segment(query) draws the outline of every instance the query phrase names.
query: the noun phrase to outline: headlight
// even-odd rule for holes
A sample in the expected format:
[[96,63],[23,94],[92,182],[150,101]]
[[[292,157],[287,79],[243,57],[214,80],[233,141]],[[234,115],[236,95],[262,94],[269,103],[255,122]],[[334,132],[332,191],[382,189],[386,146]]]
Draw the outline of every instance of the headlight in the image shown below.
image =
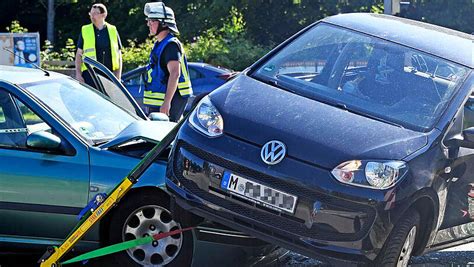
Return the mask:
[[212,137],[216,137],[222,135],[224,127],[223,120],[222,116],[212,103],[209,97],[207,95],[199,102],[194,110],[190,116],[189,121],[194,128],[206,135]]
[[365,161],[355,160],[342,163],[332,170],[332,174],[338,181],[356,186],[367,187],[378,189],[387,189],[395,184],[404,176],[407,171],[407,165],[402,161]]

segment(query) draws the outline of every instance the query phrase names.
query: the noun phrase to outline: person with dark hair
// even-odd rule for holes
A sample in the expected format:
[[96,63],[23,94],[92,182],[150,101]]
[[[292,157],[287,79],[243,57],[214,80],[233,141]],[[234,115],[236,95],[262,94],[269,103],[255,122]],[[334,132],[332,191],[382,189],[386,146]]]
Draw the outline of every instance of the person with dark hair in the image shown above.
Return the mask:
[[115,26],[105,21],[108,13],[104,4],[93,4],[89,13],[91,23],[83,26],[82,27],[77,44],[77,49],[75,61],[76,71],[76,79],[81,82],[85,82],[93,87],[92,79],[86,70],[87,68],[83,62],[83,57],[86,56],[91,58],[101,63],[113,72],[117,79],[121,80],[122,68],[122,57],[121,50],[122,46],[118,32]]
[[181,43],[176,37],[179,33],[176,23],[173,10],[161,2],[154,2],[145,4],[144,12],[147,17],[147,23],[150,35],[155,36],[156,41],[150,55],[149,63],[147,67],[147,78],[145,84],[144,98],[143,102],[148,107],[148,113],[156,112],[160,112],[169,116],[171,121],[178,121],[181,117],[183,113],[187,102],[187,98],[193,93],[188,69],[186,56]]
[[23,65],[26,63],[25,58],[24,52],[25,48],[25,44],[24,40],[20,39],[16,41],[15,47],[14,60],[14,64],[15,66],[19,65]]

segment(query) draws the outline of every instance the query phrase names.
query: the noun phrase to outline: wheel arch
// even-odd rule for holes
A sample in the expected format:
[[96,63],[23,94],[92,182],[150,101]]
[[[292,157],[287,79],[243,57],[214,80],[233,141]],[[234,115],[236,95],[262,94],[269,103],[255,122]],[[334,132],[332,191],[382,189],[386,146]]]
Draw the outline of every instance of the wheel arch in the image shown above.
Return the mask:
[[423,223],[419,233],[418,231],[415,243],[415,247],[413,251],[413,255],[420,255],[424,252],[426,247],[434,237],[432,234],[435,234],[435,230],[437,227],[437,222],[439,217],[438,198],[434,192],[428,191],[416,198],[416,199],[410,206],[407,210],[413,208],[419,212],[421,221]]
[[120,204],[137,195],[154,194],[158,194],[162,198],[168,200],[168,206],[169,204],[169,196],[163,188],[152,186],[143,186],[145,187],[132,188],[120,201],[101,221],[99,228],[99,234],[100,242],[101,246],[105,245],[105,241],[109,239],[108,232],[111,223],[111,219],[114,213],[120,205]]

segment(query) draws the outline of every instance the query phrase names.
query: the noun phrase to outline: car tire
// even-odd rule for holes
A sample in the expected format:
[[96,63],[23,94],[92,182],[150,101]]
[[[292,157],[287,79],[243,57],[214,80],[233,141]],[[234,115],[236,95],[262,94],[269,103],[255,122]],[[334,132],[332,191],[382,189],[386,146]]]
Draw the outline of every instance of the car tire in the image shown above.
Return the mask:
[[[150,235],[182,228],[179,223],[174,221],[169,210],[169,197],[164,194],[145,192],[132,195],[128,198],[121,201],[112,215],[108,232],[109,237],[106,243],[113,244],[144,237],[144,235]],[[167,237],[151,244],[136,247],[113,255],[116,266],[134,266],[155,265],[178,266],[190,266],[192,261],[193,253],[193,235],[191,231],[187,231],[178,235]]]
[[409,262],[411,255],[415,245],[416,236],[420,230],[420,215],[418,211],[414,209],[410,209],[396,224],[375,261],[374,265],[387,267],[398,266],[407,266]]

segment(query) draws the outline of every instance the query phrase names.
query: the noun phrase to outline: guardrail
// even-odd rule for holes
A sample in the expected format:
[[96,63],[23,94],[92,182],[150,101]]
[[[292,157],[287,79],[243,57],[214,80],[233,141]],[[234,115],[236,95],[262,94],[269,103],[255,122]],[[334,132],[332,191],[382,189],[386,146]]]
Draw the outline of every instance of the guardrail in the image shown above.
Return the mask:
[[57,61],[43,61],[42,64],[46,69],[61,73],[69,76],[75,78],[75,61],[59,60]]
[[75,67],[75,63],[74,61],[60,60],[54,61],[43,61],[43,64],[50,65],[48,66],[53,66],[67,68],[71,68]]

